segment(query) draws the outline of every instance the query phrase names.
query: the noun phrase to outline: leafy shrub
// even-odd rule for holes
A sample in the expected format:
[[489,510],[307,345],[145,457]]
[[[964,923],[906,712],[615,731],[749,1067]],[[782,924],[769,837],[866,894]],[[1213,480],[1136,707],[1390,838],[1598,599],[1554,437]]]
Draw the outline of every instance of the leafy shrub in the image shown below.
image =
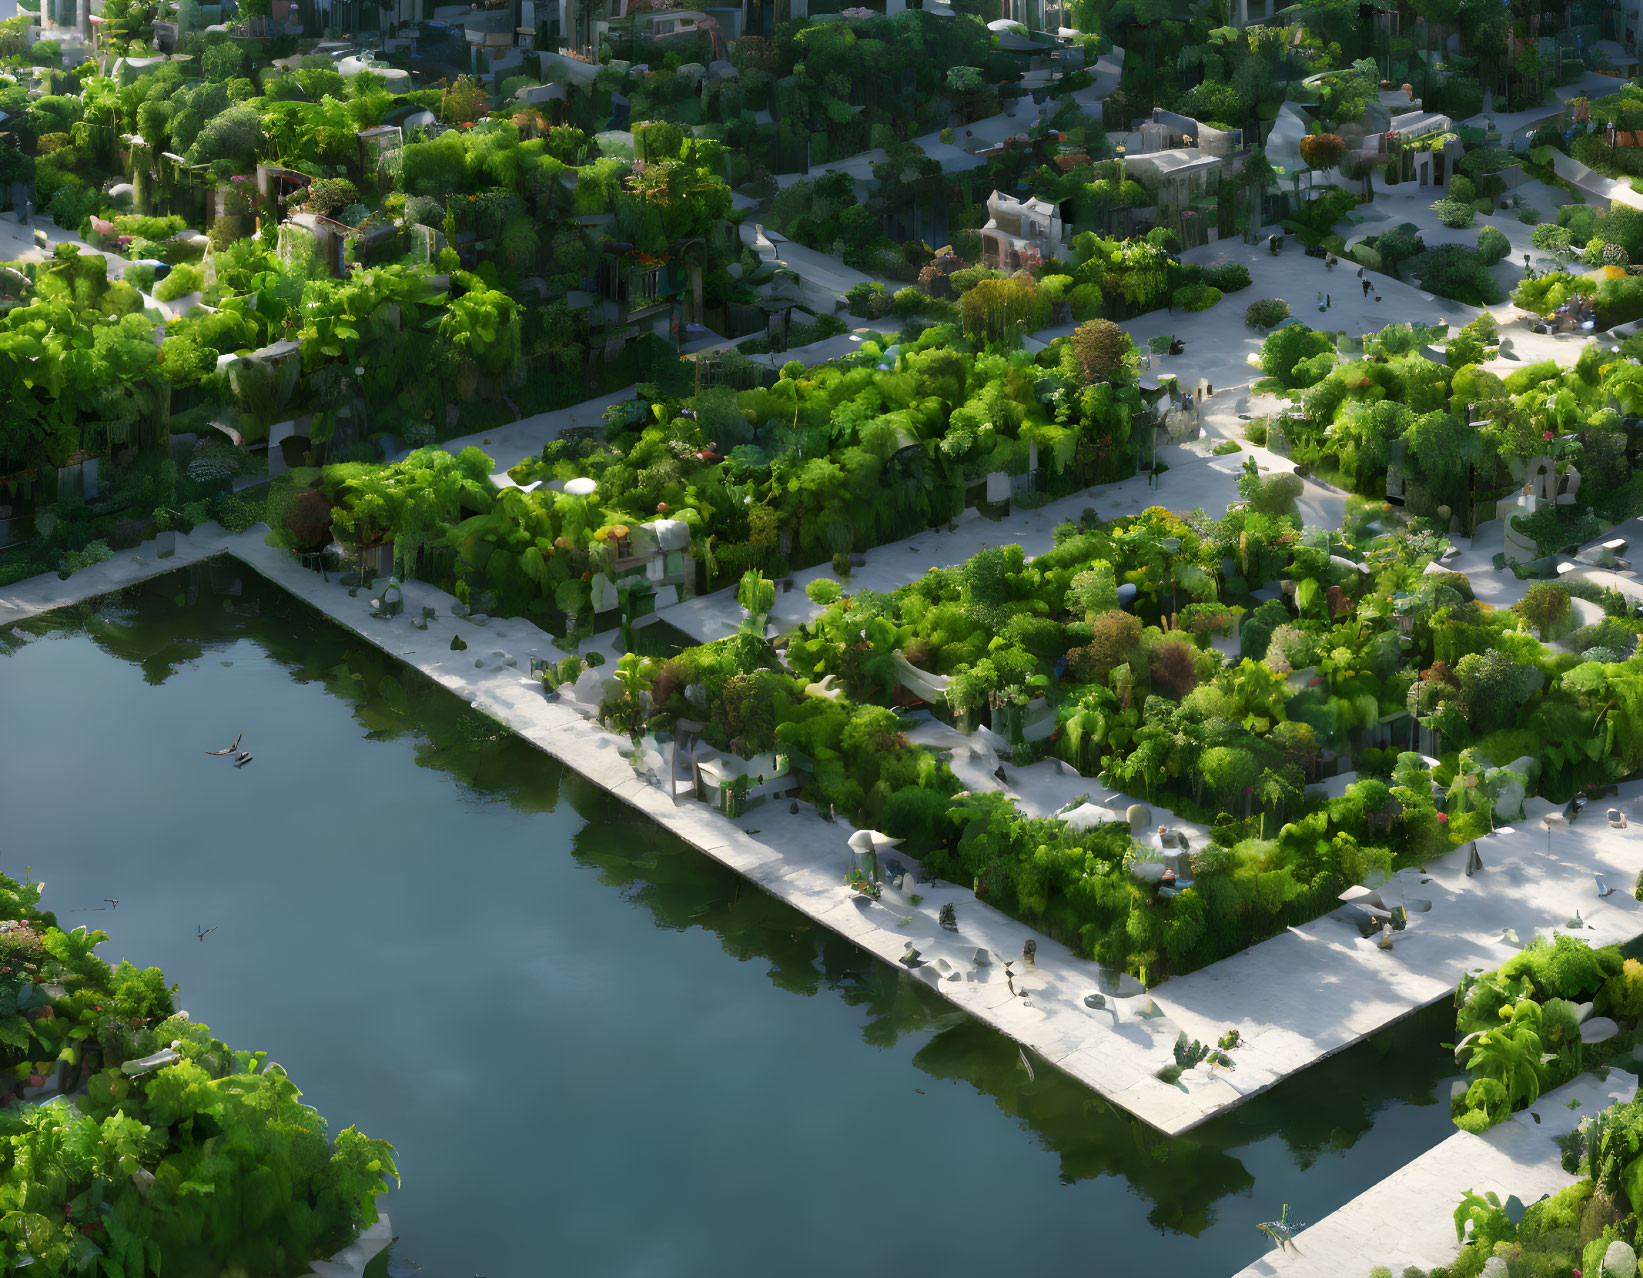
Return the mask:
[[1531,586],[1522,598],[1512,605],[1512,610],[1545,637],[1550,637],[1560,622],[1570,613],[1570,598],[1566,589],[1556,583],[1540,582]]
[[406,198],[404,208],[404,218],[408,225],[422,225],[438,229],[442,227],[445,216],[445,206],[441,201],[426,195],[411,195]]
[[1593,648],[1617,649],[1628,655],[1636,646],[1637,636],[1629,627],[1628,623],[1612,617],[1606,617],[1600,622],[1579,628],[1567,637],[1569,644],[1578,651]]
[[893,299],[879,282],[863,281],[851,287],[845,295],[848,313],[852,315],[872,319],[882,318],[889,313]]
[[158,301],[172,301],[189,294],[203,290],[204,284],[204,276],[201,267],[185,264],[174,267],[165,279],[160,281],[154,290],[153,295]]
[[1265,374],[1278,380],[1286,389],[1298,389],[1312,386],[1326,375],[1335,362],[1335,351],[1333,339],[1297,324],[1277,329],[1264,340],[1260,355],[1260,367]]
[[237,103],[205,123],[187,155],[190,164],[199,164],[222,160],[232,161],[243,170],[248,170],[254,165],[257,154],[264,144],[260,115],[255,109],[244,103]]
[[1134,346],[1127,332],[1111,320],[1095,319],[1080,324],[1072,335],[1071,346],[1086,379],[1091,382],[1106,382],[1116,377],[1134,355]]
[[238,533],[246,530],[263,519],[263,511],[260,504],[251,502],[237,495],[230,494],[215,498],[211,503],[211,517],[229,532]]
[[1289,318],[1291,313],[1289,305],[1284,299],[1267,298],[1252,303],[1246,308],[1245,322],[1248,327],[1257,329],[1273,327]]
[[76,181],[61,187],[51,198],[45,207],[47,213],[59,227],[70,228],[77,227],[101,207],[101,196],[95,191]]
[[1201,277],[1204,283],[1220,290],[1223,294],[1238,291],[1249,286],[1251,282],[1251,274],[1245,265],[1234,262],[1223,262],[1209,265],[1203,268]]
[[1493,265],[1505,259],[1510,251],[1510,242],[1504,233],[1494,226],[1486,226],[1480,229],[1478,239],[1478,252],[1485,265]]
[[1626,265],[1630,258],[1622,245],[1605,241],[1601,236],[1595,235],[1587,241],[1581,255],[1582,265],[1592,268],[1608,265]]
[[187,224],[184,218],[179,215],[149,216],[126,214],[111,219],[119,234],[156,242],[168,240],[184,230]]
[[1220,290],[1209,285],[1202,284],[1186,285],[1175,290],[1172,299],[1173,307],[1191,312],[1206,310],[1214,306],[1220,299],[1222,295]]
[[1608,329],[1643,317],[1643,278],[1628,276],[1620,278],[1604,280],[1598,285],[1594,300],[1597,327]]
[[304,205],[309,211],[328,216],[359,200],[359,192],[352,182],[342,178],[319,178],[310,183]]
[[1453,198],[1443,198],[1433,203],[1430,207],[1444,226],[1453,229],[1463,229],[1472,225],[1475,219],[1476,211],[1470,203],[1465,203]]
[[1592,279],[1559,271],[1546,273],[1533,279],[1523,279],[1514,290],[1511,301],[1521,309],[1545,316],[1551,315],[1574,296],[1592,296],[1599,286]]
[[1540,251],[1554,254],[1571,249],[1571,237],[1569,229],[1564,226],[1550,223],[1536,226],[1531,235],[1531,244]]
[[112,559],[114,552],[105,540],[95,540],[88,543],[83,549],[67,551],[62,557],[59,567],[59,576],[65,579],[80,569]]
[[808,598],[814,603],[826,607],[837,601],[843,592],[839,583],[829,578],[817,578],[806,585],[805,592]]
[[23,556],[0,558],[0,586],[6,586],[36,576],[42,575],[52,570],[51,565],[44,561]]
[[1605,982],[1604,995],[1610,1014],[1617,1018],[1635,1018],[1643,1015],[1643,963],[1633,957],[1624,961],[1622,971]]
[[207,80],[219,83],[244,75],[246,67],[245,55],[236,44],[225,41],[208,45],[201,56],[201,69]]
[[1449,183],[1448,199],[1470,205],[1478,198],[1477,190],[1472,180],[1464,174],[1456,174]]
[[1438,294],[1470,305],[1485,306],[1504,299],[1504,291],[1478,250],[1456,245],[1441,245],[1426,252],[1416,260],[1414,268],[1422,286]]

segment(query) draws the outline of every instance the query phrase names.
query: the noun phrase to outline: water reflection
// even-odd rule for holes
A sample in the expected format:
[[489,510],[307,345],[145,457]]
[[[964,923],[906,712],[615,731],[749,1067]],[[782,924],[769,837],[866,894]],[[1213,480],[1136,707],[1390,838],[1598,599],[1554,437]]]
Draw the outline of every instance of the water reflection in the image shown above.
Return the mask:
[[1218,1201],[1251,1192],[1256,1181],[1235,1151],[1274,1136],[1283,1142],[1297,1171],[1308,1171],[1324,1153],[1348,1149],[1373,1128],[1377,1115],[1392,1101],[1425,1108],[1447,1093],[1453,1063],[1439,1045],[1453,1018],[1445,1003],[1421,1013],[1183,1137],[1165,1137],[1056,1069],[1040,1067],[1029,1081],[1012,1039],[953,1008],[922,982],[887,965],[656,829],[650,839],[612,832],[623,822],[624,806],[573,777],[565,783],[571,804],[588,820],[573,845],[578,859],[598,867],[602,880],[648,910],[659,927],[713,931],[725,952],[742,961],[765,961],[773,985],[804,997],[827,991],[869,1014],[861,1035],[868,1044],[889,1048],[906,1035],[930,1036],[911,1060],[935,1080],[964,1083],[991,1100],[1058,1156],[1062,1183],[1119,1175],[1152,1204],[1146,1219],[1156,1227],[1196,1236],[1215,1221]]

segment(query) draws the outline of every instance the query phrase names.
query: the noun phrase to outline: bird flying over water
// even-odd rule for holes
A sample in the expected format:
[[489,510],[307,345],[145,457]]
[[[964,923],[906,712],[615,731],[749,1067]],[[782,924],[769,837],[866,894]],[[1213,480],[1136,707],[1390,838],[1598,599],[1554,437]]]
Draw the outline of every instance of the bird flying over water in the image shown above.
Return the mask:
[[238,750],[243,736],[243,732],[238,735],[235,741],[230,747],[221,750],[207,751],[206,754],[214,756],[223,756],[235,754]]
[[202,943],[207,935],[217,930],[220,925],[216,925],[209,929],[201,927],[197,927],[197,937]]

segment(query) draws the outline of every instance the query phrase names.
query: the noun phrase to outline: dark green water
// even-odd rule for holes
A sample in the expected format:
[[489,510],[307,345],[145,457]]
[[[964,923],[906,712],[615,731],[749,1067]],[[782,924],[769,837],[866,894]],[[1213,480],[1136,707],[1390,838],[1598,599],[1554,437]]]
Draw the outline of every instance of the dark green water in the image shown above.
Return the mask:
[[[1231,1274],[1269,1248],[1254,1224],[1280,1214],[1313,1222],[1447,1135],[1449,1013],[1438,1007],[1181,1140],[1165,1140],[1041,1062],[1030,1082],[1012,1043],[637,817],[448,695],[248,574],[221,564],[192,570],[0,635],[0,869],[43,879],[61,922],[107,929],[106,957],[164,966],[192,1014],[235,1045],[270,1050],[336,1128],[352,1123],[397,1145],[405,1186],[391,1195],[394,1272],[493,1278],[534,1276],[993,1275],[1022,1267],[1049,1272]],[[255,760],[242,770],[204,754],[243,733]],[[216,593],[241,577],[242,596]]]

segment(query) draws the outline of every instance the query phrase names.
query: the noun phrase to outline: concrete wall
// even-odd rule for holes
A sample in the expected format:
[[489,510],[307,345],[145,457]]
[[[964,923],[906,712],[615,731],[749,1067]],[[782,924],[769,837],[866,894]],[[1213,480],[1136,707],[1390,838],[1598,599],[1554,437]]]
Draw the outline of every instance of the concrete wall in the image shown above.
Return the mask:
[[1211,156],[1224,159],[1234,152],[1236,136],[1234,132],[1200,124],[1198,128],[1198,145],[1201,153],[1206,156]]

